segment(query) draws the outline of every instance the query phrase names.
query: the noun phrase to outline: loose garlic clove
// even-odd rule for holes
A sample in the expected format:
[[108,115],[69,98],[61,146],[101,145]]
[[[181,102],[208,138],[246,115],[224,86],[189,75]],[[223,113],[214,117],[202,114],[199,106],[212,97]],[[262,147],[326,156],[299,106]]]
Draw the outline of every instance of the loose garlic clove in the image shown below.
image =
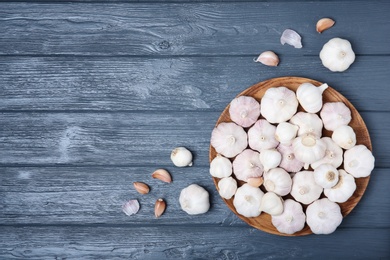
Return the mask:
[[162,181],[167,183],[171,183],[172,181],[172,180],[171,176],[167,170],[163,169],[158,169],[152,173],[152,178],[158,179]]
[[280,144],[277,148],[277,150],[281,153],[282,157],[282,159],[279,165],[282,168],[288,172],[297,172],[301,170],[304,165],[304,163],[296,159],[293,151],[293,147]]
[[323,18],[319,20],[316,25],[316,31],[320,33],[321,33],[326,30],[332,27],[335,23],[335,21],[329,18]]
[[328,102],[323,105],[320,115],[324,125],[324,128],[328,130],[333,131],[340,126],[344,125],[348,125],[351,120],[351,112],[349,108],[342,102]]
[[272,216],[277,216],[283,213],[283,201],[281,197],[280,197],[276,194],[272,192],[266,192],[262,198],[261,202],[260,211],[262,211],[271,215]]
[[355,58],[355,54],[352,49],[350,42],[347,40],[339,38],[334,38],[325,43],[320,53],[320,58],[322,62],[323,66],[334,72],[341,72],[347,70],[352,63],[354,62]]
[[284,122],[288,120],[296,113],[298,106],[298,101],[294,92],[286,87],[277,87],[275,88],[271,88],[267,89],[261,100],[261,114],[268,122],[273,123],[279,123]]
[[311,171],[300,171],[302,172],[297,172],[294,176],[292,180],[293,184],[292,185],[291,194],[294,198],[297,201],[307,205],[311,203],[319,198],[323,190],[323,188],[316,183],[314,177],[313,172]]
[[375,159],[371,152],[366,146],[362,145],[357,145],[352,148],[348,150],[344,153],[344,169],[350,174],[354,177],[357,178],[365,177],[369,176],[374,168]]
[[292,180],[288,172],[281,168],[274,168],[264,174],[264,186],[267,191],[271,191],[277,194],[277,195],[284,196],[290,193],[292,185]]
[[314,170],[314,178],[316,183],[322,187],[326,189],[328,189],[336,185],[339,179],[339,176],[338,171],[336,168],[329,164],[322,164]]
[[137,213],[139,210],[140,206],[138,200],[129,200],[129,201],[125,203],[122,207],[122,211],[128,216],[130,216]]
[[211,161],[210,166],[210,173],[213,177],[220,178],[229,177],[232,173],[232,164],[230,160],[226,158],[219,154],[217,154],[217,156]]
[[349,149],[356,145],[356,135],[352,127],[346,125],[342,125],[335,129],[332,135],[332,140],[338,145],[342,148],[347,149]]
[[290,123],[291,123],[299,127],[298,133],[298,137],[299,136],[306,134],[314,134],[319,139],[322,135],[322,131],[323,125],[322,121],[317,114],[302,112],[298,112],[290,119]]
[[316,113],[320,111],[321,110],[323,101],[322,100],[322,95],[324,91],[328,88],[328,85],[325,83],[318,87],[310,83],[302,83],[298,88],[296,93],[298,101],[305,111],[311,113]]
[[260,115],[260,106],[259,102],[254,99],[253,97],[247,96],[239,96],[232,100],[229,107],[229,112],[231,120],[237,124],[243,127],[248,127],[254,124],[257,120]]
[[144,183],[140,182],[134,182],[133,185],[137,192],[141,194],[145,194],[149,193],[150,189],[148,185]]
[[242,186],[238,188],[234,197],[233,204],[237,212],[241,215],[245,217],[256,217],[260,215],[261,211],[260,212],[261,201],[264,194],[259,188],[257,188],[253,187],[248,184],[243,184]]
[[301,37],[296,31],[290,29],[286,29],[283,33],[280,40],[282,45],[283,45],[286,43],[292,46],[294,46],[294,48],[302,48]]
[[340,207],[337,203],[333,202],[326,198],[324,198],[314,202],[306,208],[306,219],[307,223],[311,230],[315,234],[328,234],[333,233],[336,229],[341,223],[343,218]]
[[155,204],[155,217],[158,218],[163,214],[166,208],[166,204],[164,200],[161,198],[157,200]]
[[302,230],[305,224],[306,217],[301,204],[291,199],[286,199],[283,206],[284,209],[282,214],[278,216],[272,216],[272,223],[280,233],[289,234],[293,234],[298,231]]
[[275,138],[275,133],[276,127],[265,120],[263,119],[259,119],[248,131],[248,142],[251,149],[256,150],[260,152],[263,150],[275,148],[279,144],[277,140]]
[[290,145],[295,137],[296,137],[299,127],[297,125],[285,122],[282,122],[277,125],[275,133],[275,139],[284,145]]
[[312,134],[305,134],[298,137],[294,140],[292,145],[295,157],[300,161],[305,163],[304,168],[308,169],[309,164],[313,163],[321,159],[325,156],[326,146],[325,142],[321,139],[316,138],[316,136]]
[[262,53],[261,53],[257,59],[254,61],[259,62],[267,66],[277,66],[279,62],[279,58],[278,57],[274,52],[270,51],[266,51]]
[[238,155],[237,155],[233,162],[233,171],[237,179],[241,180],[246,181],[250,178],[257,177],[261,177],[263,173],[263,167],[260,161],[260,158],[259,153],[254,151],[250,149],[247,149]]
[[196,184],[192,184],[182,190],[180,194],[179,200],[182,210],[186,212],[187,214],[192,215],[202,214],[207,212],[209,210],[210,206],[209,197],[209,193],[202,187]]
[[171,151],[171,159],[175,166],[180,167],[192,166],[192,155],[190,151],[184,147],[178,147]]
[[264,181],[263,177],[256,177],[252,178],[248,178],[247,180],[247,183],[252,186],[257,188],[261,186],[262,185]]
[[331,188],[327,189],[324,189],[324,193],[328,198],[331,201],[339,203],[343,203],[345,202],[352,196],[356,189],[356,185],[354,177],[343,170],[339,170],[339,179],[337,184]]
[[221,123],[213,129],[210,142],[217,152],[228,158],[232,158],[243,151],[247,147],[248,143],[247,139],[247,135],[243,128],[234,123]]
[[225,199],[231,199],[236,192],[237,188],[237,181],[231,177],[226,177],[228,178],[222,178],[218,183],[218,187],[220,196]]
[[281,160],[281,154],[275,149],[269,149],[265,150],[262,150],[260,153],[260,161],[264,168],[265,173],[271,169],[275,168],[280,164]]

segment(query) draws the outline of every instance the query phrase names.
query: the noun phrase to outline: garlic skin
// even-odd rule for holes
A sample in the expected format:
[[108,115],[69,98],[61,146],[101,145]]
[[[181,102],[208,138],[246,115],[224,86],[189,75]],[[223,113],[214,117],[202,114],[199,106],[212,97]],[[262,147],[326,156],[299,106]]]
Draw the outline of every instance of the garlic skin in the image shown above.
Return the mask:
[[325,142],[321,139],[316,138],[314,134],[305,134],[298,137],[294,140],[292,145],[295,157],[299,160],[305,163],[304,168],[308,170],[309,164],[317,161],[321,159],[325,156],[326,146]]
[[315,169],[322,164],[326,164],[324,163],[330,164],[334,167],[337,168],[342,164],[343,160],[343,152],[342,148],[337,145],[331,138],[327,137],[323,137],[322,139],[325,143],[326,145],[325,156],[321,159],[311,164],[311,168]]
[[130,216],[136,214],[139,210],[140,206],[138,200],[129,200],[129,201],[125,203],[122,207],[122,211],[128,216]]
[[328,102],[323,105],[320,115],[324,125],[324,128],[328,130],[333,131],[340,126],[344,125],[348,125],[352,118],[350,109],[342,102]]
[[347,40],[339,38],[334,38],[325,43],[319,55],[323,65],[330,70],[334,72],[341,72],[347,70],[352,63],[354,62],[355,58],[355,54],[352,49],[350,42]]
[[229,199],[233,197],[233,196],[236,192],[237,188],[237,181],[231,177],[226,177],[228,178],[222,178],[218,183],[218,187],[220,196],[225,199]]
[[299,127],[296,125],[290,123],[284,122],[282,122],[277,125],[275,133],[275,139],[284,145],[290,145],[295,137],[297,136],[297,134]]
[[304,109],[306,111],[310,113],[316,113],[320,111],[321,110],[323,101],[322,100],[322,95],[324,91],[328,88],[328,85],[325,83],[317,87],[314,85],[310,83],[303,83],[298,87],[296,95],[298,100],[300,104]]
[[301,37],[296,31],[290,29],[286,29],[282,34],[281,38],[280,40],[282,45],[284,45],[286,43],[294,47],[295,48],[302,48]]
[[345,202],[352,196],[356,189],[356,185],[354,177],[343,170],[339,170],[339,180],[337,184],[331,188],[328,189],[324,189],[324,193],[328,198],[331,201],[339,203],[343,203]]
[[261,100],[261,114],[268,122],[273,123],[279,123],[284,122],[288,120],[296,113],[298,106],[298,101],[294,92],[286,87],[277,87],[275,88],[271,88],[267,89]]
[[180,204],[183,211],[190,215],[194,215],[206,213],[209,209],[210,205],[209,198],[209,193],[202,187],[196,184],[192,184],[182,190],[180,194],[179,201]]
[[297,172],[294,176],[292,180],[293,184],[292,185],[291,194],[294,198],[297,201],[302,203],[306,205],[311,203],[319,198],[323,190],[323,188],[316,183],[314,177],[314,175],[312,171],[300,171],[302,172]]
[[277,216],[283,213],[283,201],[281,197],[280,197],[276,194],[272,192],[266,192],[262,198],[261,202],[260,211],[270,214],[272,216]]
[[275,133],[276,127],[265,120],[263,119],[259,119],[248,131],[248,142],[251,149],[261,152],[262,150],[275,148],[279,143],[275,138]]
[[341,213],[340,207],[337,203],[333,202],[326,198],[324,198],[314,202],[306,208],[306,219],[307,223],[311,230],[315,234],[328,234],[333,233],[340,224],[341,224],[343,217]]
[[342,125],[335,129],[332,135],[332,140],[338,145],[342,148],[347,149],[349,149],[356,145],[356,135],[352,127],[346,125]]
[[263,184],[266,190],[269,191],[276,193],[277,195],[284,196],[290,193],[292,185],[292,180],[288,172],[281,168],[274,168],[264,174],[264,182]]
[[322,135],[322,131],[323,125],[322,121],[317,114],[302,112],[298,112],[290,119],[290,123],[299,126],[298,135],[299,136],[306,134],[314,134],[319,139]]
[[304,163],[296,159],[294,154],[293,147],[280,144],[277,148],[277,150],[281,153],[282,157],[282,159],[279,165],[282,168],[288,172],[296,172],[300,171],[303,167]]
[[246,181],[250,178],[257,177],[261,177],[263,174],[263,167],[260,161],[260,157],[259,153],[250,149],[247,149],[238,155],[237,155],[233,162],[233,171],[237,179],[244,181]]
[[241,96],[234,98],[231,102],[229,108],[229,112],[231,120],[237,124],[243,127],[248,127],[254,124],[257,120],[260,115],[260,106],[259,102],[254,99],[253,97],[247,96]]
[[213,177],[220,178],[229,177],[232,173],[233,169],[232,168],[232,164],[230,160],[226,158],[219,154],[217,154],[217,156],[211,161],[210,166],[210,173]]
[[374,168],[375,159],[371,152],[366,146],[362,145],[357,145],[352,148],[344,152],[344,167],[345,171],[352,175],[353,177],[358,178],[365,177],[369,176]]
[[284,201],[283,207],[284,209],[282,214],[278,216],[272,216],[272,223],[280,233],[289,234],[293,234],[298,231],[302,230],[305,225],[306,217],[301,204],[291,199],[288,199]]
[[275,149],[269,149],[265,150],[262,150],[260,153],[260,161],[264,168],[264,172],[270,171],[269,170],[277,167],[280,163],[282,158],[280,153]]
[[328,189],[336,185],[339,179],[339,173],[337,169],[336,168],[329,164],[322,164],[314,170],[314,176],[315,182],[323,188]]
[[210,140],[211,144],[215,149],[219,153],[228,158],[231,158],[242,152],[248,145],[247,135],[243,128],[234,123],[231,122],[227,123],[221,123],[213,129]]
[[171,153],[171,159],[175,166],[180,167],[192,166],[192,154],[189,150],[184,147],[176,147]]
[[267,66],[277,66],[279,62],[279,58],[278,57],[274,52],[270,51],[266,51],[262,53],[261,53],[255,61],[255,62],[259,62]]
[[237,212],[241,215],[247,217],[256,217],[260,215],[261,211],[260,212],[261,201],[264,194],[259,188],[257,188],[253,187],[248,184],[243,184],[242,186],[238,188],[234,197],[233,204]]

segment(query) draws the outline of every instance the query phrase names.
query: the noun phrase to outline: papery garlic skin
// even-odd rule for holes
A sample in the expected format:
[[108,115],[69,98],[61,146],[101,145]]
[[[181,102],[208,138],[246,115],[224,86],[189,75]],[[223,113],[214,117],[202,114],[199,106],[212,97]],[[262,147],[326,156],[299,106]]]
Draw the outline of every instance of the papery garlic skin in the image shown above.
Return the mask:
[[272,192],[268,192],[266,193],[265,193],[263,197],[262,197],[260,209],[263,212],[270,214],[271,216],[275,216],[280,215],[283,211],[283,201],[281,197],[276,194]]
[[348,125],[352,118],[350,109],[342,102],[328,102],[323,105],[320,115],[324,125],[324,128],[328,130],[333,131],[340,126],[344,125]]
[[279,58],[278,57],[274,52],[270,51],[266,51],[262,53],[261,53],[255,61],[258,62],[259,62],[267,66],[277,66],[279,62]]
[[337,184],[331,188],[328,189],[324,189],[324,193],[328,198],[331,201],[339,203],[343,203],[345,202],[352,196],[356,189],[356,185],[354,177],[343,170],[339,170],[339,180]]
[[248,143],[247,139],[247,135],[243,128],[234,123],[231,122],[227,123],[221,123],[213,129],[210,142],[217,152],[228,158],[232,158],[243,151],[247,147]]
[[252,125],[257,121],[259,116],[260,116],[260,105],[258,101],[252,97],[248,96],[239,96],[232,100],[229,107],[229,114],[232,121],[239,125],[243,127],[248,127]]
[[344,169],[350,174],[354,177],[357,178],[365,177],[369,176],[374,168],[375,159],[371,152],[366,146],[362,145],[357,145],[352,148],[344,152]]
[[250,178],[257,177],[261,177],[263,174],[263,167],[260,161],[260,154],[257,152],[250,149],[247,149],[238,155],[237,155],[233,162],[233,172],[237,179],[241,180],[246,181]]
[[349,68],[350,65],[354,62],[355,58],[355,54],[352,49],[350,42],[347,40],[339,38],[334,38],[325,43],[319,55],[323,65],[330,70],[334,72],[340,72],[344,71]]
[[242,186],[238,188],[234,197],[233,204],[237,212],[241,215],[247,217],[256,217],[260,215],[261,211],[260,212],[261,201],[264,194],[259,188],[257,188],[253,187],[248,184],[243,184]]
[[325,156],[321,159],[311,164],[311,168],[315,169],[322,164],[326,163],[330,164],[334,167],[337,168],[342,164],[343,160],[343,152],[342,148],[337,145],[331,138],[327,137],[323,137],[322,139],[325,143],[326,145]]
[[338,145],[342,148],[347,149],[349,149],[356,145],[356,135],[352,127],[346,125],[342,125],[335,129],[332,135],[332,140]]
[[286,43],[294,47],[295,48],[302,48],[301,37],[296,31],[290,29],[286,29],[282,34],[281,38],[280,40],[282,45],[284,45]]
[[339,173],[337,169],[336,168],[329,164],[322,164],[314,170],[314,176],[315,182],[323,188],[328,189],[336,185],[339,179]]
[[325,142],[321,139],[316,138],[316,136],[312,134],[305,134],[298,137],[294,140],[292,145],[295,157],[299,160],[305,163],[305,169],[307,169],[308,165],[321,159],[325,156],[326,146]]
[[322,135],[322,131],[323,125],[322,121],[317,114],[302,112],[298,112],[290,119],[290,123],[299,126],[298,135],[299,136],[306,134],[314,134],[319,139]]
[[232,198],[235,193],[236,193],[237,187],[237,181],[231,177],[226,177],[228,178],[222,178],[218,183],[219,193],[222,198],[228,199]]
[[233,169],[232,168],[232,164],[230,160],[226,158],[219,154],[217,154],[217,156],[211,161],[210,166],[210,173],[213,177],[220,178],[229,177],[232,173]]
[[280,163],[282,158],[280,153],[275,149],[269,149],[265,150],[262,150],[260,153],[260,161],[264,168],[264,170],[265,172],[270,171],[269,170],[277,167]]
[[298,88],[296,94],[298,100],[300,104],[303,108],[306,111],[310,113],[316,113],[320,111],[321,110],[323,101],[322,100],[322,95],[324,91],[328,88],[328,85],[325,83],[317,87],[314,85],[310,83],[302,83]]
[[263,184],[267,191],[271,191],[277,194],[277,195],[284,196],[290,193],[292,185],[292,180],[288,172],[281,168],[274,168],[264,174],[264,182]]
[[340,207],[337,203],[333,202],[326,198],[324,198],[316,201],[309,205],[306,210],[306,219],[307,223],[311,230],[315,234],[328,234],[333,233],[336,229],[341,223],[343,218]]
[[136,214],[139,210],[140,206],[138,200],[129,200],[129,201],[125,203],[122,207],[122,211],[128,216],[130,216]]
[[209,198],[209,193],[202,187],[196,184],[192,184],[182,190],[180,194],[179,200],[182,210],[186,212],[186,213],[190,215],[194,215],[206,213],[209,209],[210,205]]
[[302,172],[297,172],[294,176],[292,180],[292,183],[291,194],[294,198],[297,201],[307,205],[311,203],[319,198],[323,190],[323,188],[316,183],[314,177],[314,175],[312,171],[300,171]]
[[261,100],[261,114],[268,122],[273,123],[279,123],[284,122],[288,120],[296,113],[298,106],[298,101],[294,92],[286,87],[277,87],[275,88],[271,88],[267,89]]
[[280,144],[277,148],[277,150],[281,153],[282,157],[282,159],[279,165],[282,168],[288,172],[296,172],[300,171],[303,167],[304,163],[296,159],[294,154],[293,147]]
[[277,125],[275,133],[275,139],[284,145],[290,145],[295,137],[297,136],[297,134],[299,127],[296,125],[286,122],[282,122]]
[[180,167],[192,166],[192,154],[189,150],[184,147],[176,147],[171,153],[171,159],[175,166]]
[[280,233],[289,234],[294,234],[294,233],[302,230],[305,225],[306,217],[301,204],[291,199],[284,200],[283,210],[282,214],[277,216],[272,216],[272,223]]
[[251,149],[261,152],[262,150],[275,148],[279,143],[275,138],[275,133],[276,127],[265,120],[263,119],[259,119],[248,131],[248,142]]

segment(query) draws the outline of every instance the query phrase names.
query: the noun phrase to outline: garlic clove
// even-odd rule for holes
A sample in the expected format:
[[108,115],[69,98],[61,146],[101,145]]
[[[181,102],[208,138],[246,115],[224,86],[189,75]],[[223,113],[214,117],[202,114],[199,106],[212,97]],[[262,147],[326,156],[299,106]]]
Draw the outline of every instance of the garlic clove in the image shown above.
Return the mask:
[[344,169],[350,174],[354,177],[357,178],[365,177],[369,176],[374,168],[375,159],[372,153],[366,146],[362,145],[357,145],[344,152]]
[[138,200],[129,200],[129,201],[125,203],[122,207],[122,210],[126,215],[130,216],[137,213],[139,210],[140,206]]
[[310,83],[302,83],[298,88],[296,94],[298,100],[300,104],[306,112],[312,113],[316,113],[320,111],[322,107],[323,102],[322,99],[322,95],[324,91],[328,88],[328,85],[325,83],[317,87],[314,85]]
[[276,127],[268,122],[267,120],[261,119],[260,118],[248,131],[248,142],[251,149],[261,152],[262,150],[274,148],[279,144],[277,140],[275,138],[275,133]]
[[336,185],[339,179],[339,177],[338,170],[330,164],[322,164],[314,170],[314,178],[316,183],[322,187],[326,189],[328,189]]
[[209,197],[209,193],[202,187],[196,184],[192,184],[182,190],[180,194],[179,201],[180,204],[183,211],[190,215],[196,215],[205,213],[209,210],[210,206]]
[[218,183],[218,187],[220,196],[225,199],[231,199],[236,192],[237,188],[237,181],[231,177],[226,177],[228,178],[222,178]]
[[134,182],[133,185],[137,192],[141,194],[145,194],[149,193],[150,189],[148,185],[144,183],[140,182]]
[[292,185],[292,180],[288,172],[281,168],[274,168],[264,174],[264,186],[267,191],[271,191],[277,194],[277,195],[284,196],[290,193]]
[[316,201],[309,205],[306,210],[306,219],[307,223],[311,230],[315,234],[328,234],[333,233],[336,229],[341,223],[343,218],[340,207],[337,203],[333,202],[326,198],[324,198]]
[[243,127],[249,127],[255,123],[257,121],[260,114],[260,105],[258,101],[252,97],[248,96],[239,96],[232,100],[229,107],[229,114],[232,121],[239,125]]
[[261,53],[255,61],[258,62],[259,62],[267,66],[277,66],[279,62],[279,58],[278,57],[274,52],[270,51],[266,51],[262,53]]
[[178,147],[174,149],[173,149],[171,153],[171,159],[175,166],[180,167],[192,166],[192,155],[190,151],[184,147]]
[[302,172],[297,172],[294,176],[292,180],[292,183],[291,194],[295,200],[302,203],[307,205],[311,203],[319,198],[323,190],[323,188],[316,183],[314,177],[313,172],[311,171],[300,171]]
[[333,131],[332,138],[333,141],[342,148],[345,149],[349,149],[356,145],[356,135],[352,127],[346,125],[342,125],[337,128]]
[[292,46],[294,46],[294,48],[302,48],[301,37],[296,31],[290,29],[286,29],[282,34],[281,38],[280,40],[282,45],[286,44],[286,43]]
[[269,192],[265,193],[261,200],[260,212],[261,211],[262,211],[271,215],[272,216],[276,216],[282,214],[283,210],[283,201],[281,197],[280,197],[276,194],[272,192]]
[[234,197],[233,204],[237,212],[238,213],[243,216],[248,217],[255,217],[259,216],[261,212],[260,210],[261,200],[264,194],[259,188],[257,188],[253,187],[246,183],[242,185],[242,186],[238,188]]
[[344,39],[338,38],[334,38],[325,43],[319,55],[323,65],[330,70],[334,72],[341,72],[347,70],[354,61],[355,59],[355,54],[349,41]]
[[166,204],[164,200],[161,198],[157,200],[155,204],[155,217],[158,218],[163,214],[166,208]]
[[335,23],[335,21],[329,18],[322,18],[317,22],[316,27],[317,32],[321,33],[326,30],[332,27]]
[[158,179],[162,181],[167,183],[171,183],[172,181],[172,180],[171,176],[167,170],[163,169],[158,169],[152,173],[152,177],[156,179]]
[[241,153],[237,155],[233,162],[233,171],[237,179],[244,181],[246,181],[250,178],[257,177],[261,177],[263,173],[263,167],[260,161],[260,158],[259,153],[250,149],[246,149]]
[[331,188],[325,189],[324,188],[324,193],[328,198],[331,201],[339,203],[343,203],[347,201],[353,194],[355,192],[356,188],[355,178],[354,177],[343,170],[339,170],[339,179],[336,185]]
[[217,156],[211,161],[210,166],[210,173],[213,177],[220,178],[229,177],[232,173],[232,164],[230,160],[226,158],[219,154],[217,154]]
[[217,153],[219,153],[228,158],[232,158],[243,151],[247,147],[248,143],[247,138],[247,134],[242,127],[234,123],[230,122],[231,123],[221,123],[213,129],[211,136],[211,141],[210,139],[211,144],[215,149]]
[[279,166],[288,172],[292,172],[292,173],[300,171],[304,165],[304,163],[296,159],[294,153],[292,145],[288,146],[280,144],[277,148],[277,149],[280,153],[282,156],[281,162],[280,162]]
[[328,130],[333,131],[340,126],[344,125],[348,125],[352,118],[350,109],[342,102],[328,102],[323,105],[323,106],[321,110],[320,115],[324,125],[324,128]]
[[302,230],[305,225],[306,217],[301,204],[291,199],[284,200],[283,209],[283,214],[276,216],[272,216],[272,223],[280,233],[289,234],[293,234],[298,231]]
[[270,171],[269,170],[277,167],[280,163],[282,158],[280,153],[275,149],[269,149],[265,150],[262,150],[260,153],[260,161],[264,168],[264,170],[265,172]]
[[263,183],[264,181],[263,177],[252,177],[254,178],[249,178],[247,179],[247,183],[252,186],[258,188],[256,187],[260,187]]

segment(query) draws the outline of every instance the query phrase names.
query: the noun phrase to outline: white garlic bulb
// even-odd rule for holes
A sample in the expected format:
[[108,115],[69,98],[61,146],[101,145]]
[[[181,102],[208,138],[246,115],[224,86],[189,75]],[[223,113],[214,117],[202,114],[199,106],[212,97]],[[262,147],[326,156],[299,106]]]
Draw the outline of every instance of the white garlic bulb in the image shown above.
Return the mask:
[[184,147],[178,147],[174,149],[173,149],[171,153],[171,159],[175,166],[180,167],[192,166],[192,154],[189,150]]
[[328,198],[331,201],[339,203],[343,203],[345,202],[352,196],[356,189],[356,185],[354,177],[343,170],[339,170],[339,179],[337,184],[331,188],[327,189],[324,189],[324,193]]
[[209,193],[202,187],[196,184],[192,184],[182,190],[180,194],[179,200],[182,210],[191,215],[194,215],[206,213],[209,209],[210,205],[209,198]]
[[267,89],[261,101],[261,114],[268,122],[273,123],[279,123],[284,122],[288,120],[296,113],[298,106],[298,101],[294,92],[286,87],[277,87],[275,88],[271,88]]
[[210,142],[217,152],[221,154],[226,157],[231,158],[242,152],[246,148],[248,144],[247,135],[243,128],[234,123],[231,122],[227,123],[221,123],[213,129]]
[[284,122],[282,122],[277,125],[275,133],[275,139],[284,145],[290,145],[295,137],[297,136],[297,134],[299,127],[296,125],[290,123]]
[[241,215],[247,217],[256,217],[260,215],[261,211],[260,212],[261,201],[264,194],[259,188],[253,187],[251,185],[247,184],[243,184],[242,186],[238,188],[234,197],[233,204],[237,212]]
[[332,135],[332,140],[338,145],[342,148],[347,149],[349,149],[356,145],[356,135],[352,127],[351,127],[347,125],[342,125],[335,129]]
[[246,181],[250,178],[257,177],[261,177],[263,173],[263,167],[260,161],[260,157],[259,153],[250,149],[246,149],[241,153],[237,155],[233,162],[233,171],[237,179],[241,180]]
[[317,87],[314,85],[310,83],[303,83],[298,87],[296,95],[300,105],[302,106],[304,110],[310,113],[316,113],[320,111],[322,107],[322,95],[324,91],[328,88],[328,85],[325,83]]
[[304,163],[296,159],[293,151],[293,147],[280,144],[277,148],[277,150],[281,153],[282,157],[282,159],[279,165],[282,168],[288,172],[297,172],[301,170],[304,165]]
[[336,185],[339,179],[339,177],[338,170],[330,164],[322,164],[314,170],[314,178],[316,183],[322,187],[326,189],[330,188]]
[[239,96],[232,100],[230,104],[229,111],[230,117],[232,121],[239,125],[243,127],[248,127],[254,124],[257,120],[260,115],[260,106],[259,102],[254,99],[253,97],[247,96]]
[[283,214],[276,216],[272,216],[272,223],[280,233],[289,234],[293,234],[298,231],[302,230],[305,225],[306,217],[301,204],[291,199],[286,199],[283,204]]
[[365,177],[369,176],[374,168],[375,159],[370,150],[366,146],[362,145],[357,145],[352,148],[348,150],[344,154],[344,169],[355,178]]
[[327,137],[323,137],[322,140],[324,141],[326,145],[325,156],[321,159],[311,164],[311,168],[315,169],[322,164],[327,163],[333,165],[333,167],[337,168],[342,164],[343,158],[343,152],[342,148],[337,145],[331,138]]
[[217,154],[217,156],[211,161],[210,166],[210,173],[213,177],[220,178],[229,177],[232,173],[232,164],[230,160],[226,158],[219,154]]
[[280,215],[283,211],[283,201],[281,197],[276,194],[272,192],[268,192],[264,194],[261,201],[260,211],[270,214],[271,216],[275,216]]
[[290,124],[291,123],[298,126],[299,128],[298,132],[298,136],[305,134],[314,134],[319,139],[322,135],[322,131],[323,125],[322,121],[317,114],[303,112],[299,112],[293,116],[290,120]]
[[323,105],[320,115],[324,125],[324,128],[328,130],[333,131],[340,126],[344,125],[348,125],[352,118],[350,109],[342,102],[328,102]]
[[237,181],[231,177],[226,177],[228,178],[221,178],[223,179],[219,180],[218,185],[219,193],[222,198],[228,199],[232,198],[235,193],[236,193],[237,187]]
[[275,168],[280,164],[281,160],[281,154],[275,149],[269,149],[265,150],[262,150],[260,153],[260,161],[264,168],[265,173],[271,169]]
[[319,55],[323,65],[330,70],[334,72],[340,72],[344,71],[349,68],[350,65],[354,62],[355,58],[355,54],[352,49],[350,42],[347,40],[339,38],[334,38],[325,43]]
[[305,134],[294,139],[294,140],[292,145],[295,157],[299,160],[305,163],[304,168],[308,170],[309,164],[313,163],[321,159],[325,156],[326,144],[322,139],[318,139],[315,135],[311,134]]
[[281,168],[274,168],[269,171],[264,173],[264,182],[263,184],[267,191],[271,191],[277,194],[277,195],[284,196],[288,194],[291,190],[292,184],[292,180],[288,172]]
[[293,184],[292,185],[291,194],[294,198],[297,201],[307,205],[311,203],[319,198],[323,190],[323,188],[316,183],[314,177],[314,175],[312,171],[300,171],[302,172],[297,172],[294,176],[292,180]]
[[259,119],[248,131],[248,142],[251,149],[261,152],[262,150],[274,148],[278,145],[278,141],[275,138],[275,133],[276,127],[265,120],[263,119]]
[[342,216],[340,207],[337,203],[333,202],[326,198],[324,198],[314,202],[306,208],[306,219],[307,223],[311,230],[315,234],[329,234],[335,231],[337,227],[341,224],[343,216]]

